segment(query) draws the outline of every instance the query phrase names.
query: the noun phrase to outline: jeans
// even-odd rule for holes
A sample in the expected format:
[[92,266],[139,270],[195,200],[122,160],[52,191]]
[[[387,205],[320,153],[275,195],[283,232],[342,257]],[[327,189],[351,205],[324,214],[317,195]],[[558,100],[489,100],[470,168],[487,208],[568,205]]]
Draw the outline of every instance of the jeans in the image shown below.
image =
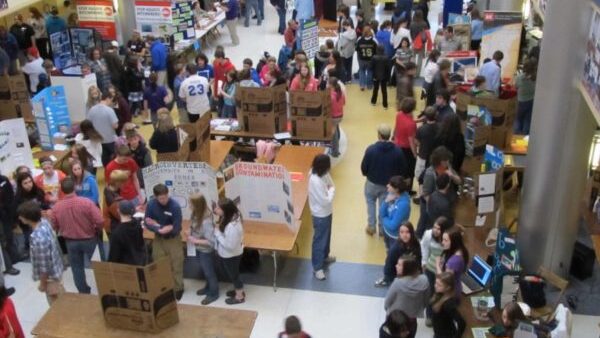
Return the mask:
[[329,216],[321,217],[312,216],[313,226],[314,229],[312,245],[312,258],[311,258],[314,271],[323,270],[325,260],[329,255],[330,249],[332,218],[331,213]]
[[334,129],[334,134],[332,140],[331,154],[334,156],[338,156],[340,155],[339,148],[339,143],[341,135],[339,125],[341,121],[341,118],[333,118],[332,121]]
[[103,231],[101,231],[98,233],[98,237],[97,239],[98,241],[97,246],[98,244],[99,254],[100,258],[103,262],[107,260],[107,256],[104,244],[103,237]]
[[384,242],[386,249],[386,251],[390,251],[389,250],[397,240],[397,238],[393,238],[390,236],[384,231],[383,233],[384,235]]
[[383,101],[383,107],[386,108],[388,107],[387,90],[387,81],[382,81],[374,80],[373,83],[373,90],[371,100],[372,105],[377,103],[378,96],[378,92],[381,85],[381,89]]
[[110,142],[112,143],[103,143],[101,144],[102,148],[102,152],[101,159],[103,166],[106,167],[108,163],[112,160],[115,150],[115,142]]
[[221,262],[226,274],[230,280],[233,284],[235,289],[239,290],[243,289],[243,284],[240,278],[239,267],[241,260],[241,255],[229,258],[220,258]]
[[366,61],[360,60],[358,61],[359,67],[359,82],[360,88],[366,88],[370,89],[373,85],[372,81],[373,75],[373,73],[371,67],[370,61]]
[[284,34],[286,27],[286,14],[287,12],[285,8],[277,8],[277,12],[279,19],[279,24],[278,31],[280,34]]
[[352,70],[353,60],[353,56],[346,58],[342,57],[343,62],[343,66],[345,71],[343,82],[351,82],[352,80]]
[[[434,287],[436,275],[435,273],[427,269],[424,270],[425,274],[428,280],[430,288],[430,290],[434,290]],[[432,309],[430,304],[428,304],[425,310],[426,318],[431,318],[432,314]]]
[[86,281],[85,268],[85,262],[91,258],[97,245],[97,238],[94,237],[89,239],[78,240],[66,239],[66,243],[68,254],[69,263],[70,263],[73,275],[75,285],[79,293],[88,294],[92,291]]
[[515,134],[524,135],[528,135],[530,131],[531,119],[532,118],[533,100],[528,101],[519,101],[518,104],[517,115],[515,121],[514,130]]
[[420,211],[420,216],[417,224],[416,235],[420,240],[423,236],[424,232],[427,230],[428,220],[427,205],[426,201],[424,197],[420,197],[420,205],[419,203]]
[[420,76],[423,62],[425,59],[425,50],[424,48],[420,50],[414,50],[415,59],[416,67],[417,65],[416,73],[417,71],[415,78],[421,77]]
[[214,297],[219,297],[219,288],[217,276],[215,271],[214,260],[213,256],[215,256],[213,252],[208,253],[200,251],[196,251],[199,258],[200,264],[204,277],[206,281],[205,289],[207,290],[207,296]]
[[378,223],[380,231],[382,231],[381,224],[381,220],[377,216],[378,209],[382,202],[385,198],[387,193],[387,188],[383,185],[379,185],[371,182],[367,179],[365,183],[364,189],[364,193],[367,205],[367,209],[368,219],[367,221],[368,227],[374,230],[377,222]]
[[[264,8],[264,0],[258,0],[258,12],[259,10],[261,20],[263,20],[265,19]],[[258,14],[257,12],[257,16],[258,18]]]
[[259,1],[257,0],[246,0],[246,4],[245,19],[244,23],[245,27],[249,27],[249,22],[251,14],[250,8],[251,9],[252,8],[256,14],[257,16],[257,25],[261,25],[262,19],[262,18],[259,11]]

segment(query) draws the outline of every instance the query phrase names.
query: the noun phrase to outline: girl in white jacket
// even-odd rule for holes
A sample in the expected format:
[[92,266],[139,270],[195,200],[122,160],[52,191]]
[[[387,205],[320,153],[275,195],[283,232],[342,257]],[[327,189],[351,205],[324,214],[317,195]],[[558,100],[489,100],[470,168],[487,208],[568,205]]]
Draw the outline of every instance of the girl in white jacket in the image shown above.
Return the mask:
[[309,180],[308,195],[314,230],[312,246],[312,263],[315,276],[318,280],[324,280],[326,277],[324,271],[324,265],[335,262],[335,257],[329,255],[330,249],[332,218],[332,206],[335,190],[333,182],[329,174],[331,166],[330,157],[321,153],[315,157],[313,161],[311,174]]
[[227,298],[225,302],[230,305],[239,304],[245,302],[245,293],[243,289],[243,284],[240,278],[239,266],[243,252],[243,230],[240,212],[234,202],[229,199],[225,198],[220,200],[214,209],[214,214],[219,217],[218,226],[214,228],[216,250],[225,271],[227,275],[234,285],[234,289],[227,292]]

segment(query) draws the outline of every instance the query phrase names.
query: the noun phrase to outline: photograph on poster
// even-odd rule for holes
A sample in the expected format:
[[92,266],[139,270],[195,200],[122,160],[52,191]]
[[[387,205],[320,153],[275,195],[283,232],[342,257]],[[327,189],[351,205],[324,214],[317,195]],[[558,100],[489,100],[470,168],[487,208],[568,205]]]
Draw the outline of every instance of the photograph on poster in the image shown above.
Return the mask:
[[589,32],[587,42],[582,81],[582,91],[583,95],[591,109],[597,114],[600,112],[600,74],[599,70],[600,66],[600,12],[595,8],[593,13]]

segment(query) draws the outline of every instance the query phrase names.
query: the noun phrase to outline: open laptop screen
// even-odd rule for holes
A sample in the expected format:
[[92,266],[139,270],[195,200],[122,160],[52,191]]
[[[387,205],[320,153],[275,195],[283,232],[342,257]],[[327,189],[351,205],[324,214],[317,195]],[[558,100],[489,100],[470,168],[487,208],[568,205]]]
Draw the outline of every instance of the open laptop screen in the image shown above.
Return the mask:
[[482,286],[486,286],[489,280],[491,275],[492,269],[481,257],[475,256],[470,267],[468,271],[471,276]]

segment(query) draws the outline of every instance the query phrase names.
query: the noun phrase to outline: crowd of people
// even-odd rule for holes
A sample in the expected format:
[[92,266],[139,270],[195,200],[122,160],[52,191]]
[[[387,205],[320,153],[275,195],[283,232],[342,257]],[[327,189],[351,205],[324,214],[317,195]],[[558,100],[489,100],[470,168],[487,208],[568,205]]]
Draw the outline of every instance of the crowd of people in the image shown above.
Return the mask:
[[[469,263],[469,252],[464,242],[461,227],[453,221],[465,150],[460,118],[453,107],[454,85],[450,78],[451,66],[442,53],[461,49],[450,25],[432,37],[428,20],[428,1],[420,1],[414,9],[398,5],[391,19],[381,23],[370,19],[360,8],[352,19],[347,5],[338,6],[338,38],[325,41],[312,61],[296,42],[300,21],[316,16],[312,1],[296,0],[295,16],[286,23],[286,1],[271,1],[280,16],[278,31],[286,44],[277,58],[266,53],[256,63],[248,57],[237,68],[226,55],[225,47],[217,46],[212,59],[198,51],[192,64],[180,59],[171,66],[168,47],[160,39],[135,32],[122,51],[116,40],[104,51],[94,48],[81,68],[83,76],[94,72],[98,83],[89,88],[85,119],[80,123],[71,148],[58,162],[48,157],[40,158],[41,173],[35,176],[29,168],[21,166],[10,177],[0,176],[0,215],[5,274],[19,274],[13,263],[30,258],[35,279],[51,304],[63,290],[62,277],[65,266],[70,266],[79,293],[91,293],[84,272],[85,260],[98,248],[102,260],[138,265],[166,257],[173,271],[176,299],[180,299],[184,293],[181,207],[163,184],[145,188],[141,171],[153,163],[150,148],[159,155],[176,152],[180,146],[176,123],[194,123],[211,112],[222,118],[237,118],[236,93],[242,87],[266,88],[283,85],[288,91],[327,92],[331,103],[333,137],[330,152],[314,157],[308,185],[308,197],[313,227],[311,263],[316,280],[325,280],[328,265],[337,261],[330,251],[335,185],[331,176],[331,159],[341,156],[339,142],[346,101],[346,86],[357,80],[360,91],[371,91],[371,104],[376,107],[381,91],[383,109],[396,108],[395,123],[378,125],[376,141],[366,149],[361,164],[367,208],[366,234],[383,239],[387,253],[381,277],[375,281],[374,287],[389,287],[385,300],[386,322],[381,326],[380,337],[415,337],[418,317],[425,311],[427,325],[432,327],[436,337],[461,337],[466,324],[457,309],[461,296],[461,277]],[[243,304],[246,296],[240,274],[240,263],[243,253],[243,231],[241,215],[235,203],[226,198],[211,206],[203,195],[195,194],[187,200],[192,209],[190,230],[182,235],[195,246],[206,285],[197,292],[206,306],[220,297],[215,262],[219,264],[234,288],[226,292],[226,304]],[[14,75],[19,69],[28,76],[32,95],[49,84],[56,71],[51,62],[47,35],[67,27],[54,8],[46,18],[33,7],[29,24],[19,15],[10,31],[0,26],[0,71]],[[538,59],[532,56],[525,61],[522,74],[517,76],[518,109],[515,132],[529,133]],[[483,66],[469,91],[470,95],[497,97],[500,93],[502,52],[497,50]],[[264,1],[246,0],[243,9],[237,0],[230,0],[220,5],[226,12],[226,22],[234,45],[240,43],[235,28],[241,16],[247,27],[253,12],[259,26],[264,18]],[[473,35],[470,47],[477,51],[481,42],[481,18],[476,9],[471,12]],[[282,337],[305,337],[298,319],[289,316]],[[513,329],[521,311],[511,304],[503,313],[504,326]],[[154,129],[147,142],[132,121],[138,115]],[[20,253],[12,236],[14,225],[20,227],[26,240]],[[141,223],[153,234],[151,256],[143,238]],[[0,301],[10,305],[10,288],[0,288]],[[414,226],[409,220],[413,206],[420,207],[420,218]],[[415,96],[415,78],[423,77],[422,92]],[[396,100],[389,102],[387,88],[396,86]],[[212,1],[201,1],[193,9],[212,8]],[[424,99],[426,108],[416,114],[417,100]],[[170,111],[176,105],[179,116],[174,120]],[[355,52],[359,62],[356,75],[353,68]],[[108,255],[104,247],[104,233],[109,241]],[[103,172],[103,188],[96,175]]]

